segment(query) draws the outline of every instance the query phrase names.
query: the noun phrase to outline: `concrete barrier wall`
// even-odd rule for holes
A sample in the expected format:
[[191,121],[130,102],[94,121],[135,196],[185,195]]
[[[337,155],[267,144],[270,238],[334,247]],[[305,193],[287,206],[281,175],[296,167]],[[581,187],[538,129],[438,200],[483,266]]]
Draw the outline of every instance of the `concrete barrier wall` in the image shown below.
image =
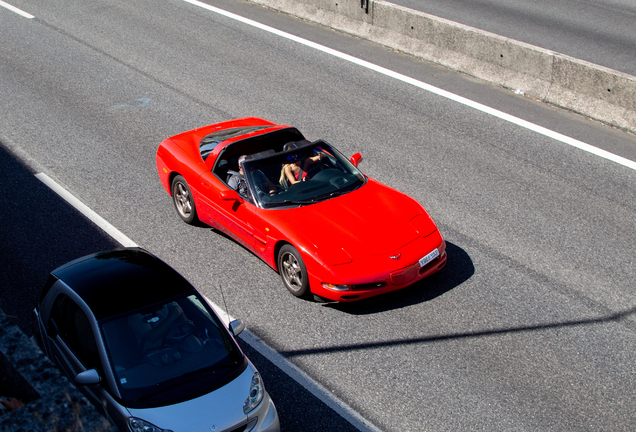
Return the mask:
[[523,91],[527,95],[618,127],[636,132],[636,77],[630,75],[511,39],[380,0],[369,0],[368,13],[360,0],[249,0],[256,3],[354,35],[511,89]]

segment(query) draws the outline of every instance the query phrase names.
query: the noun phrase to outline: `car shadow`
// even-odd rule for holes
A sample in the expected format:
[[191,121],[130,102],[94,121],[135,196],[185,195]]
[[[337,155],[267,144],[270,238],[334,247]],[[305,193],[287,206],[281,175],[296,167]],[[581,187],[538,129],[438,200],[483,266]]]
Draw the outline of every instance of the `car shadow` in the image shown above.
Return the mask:
[[[441,271],[419,282],[401,290],[359,301],[338,303],[337,302],[321,301],[307,298],[306,301],[315,301],[322,306],[339,310],[343,312],[355,315],[365,315],[392,310],[433,300],[460,285],[469,279],[474,275],[475,270],[472,260],[465,250],[446,240],[447,263]],[[213,233],[237,244],[248,252],[254,254],[247,247],[222,231],[200,222],[200,227],[210,230]]]
[[[636,314],[636,307],[595,317],[584,318],[566,321],[557,321],[533,324],[522,325],[453,333],[426,335],[427,336],[381,341],[352,343],[352,344],[289,350],[278,352],[286,358],[314,355],[326,355],[331,353],[358,352],[382,348],[400,346],[418,345],[460,340],[499,336],[540,331],[557,330],[619,323],[623,323],[627,320],[632,319],[632,315]],[[632,328],[631,321],[628,325]]]
[[433,300],[460,285],[472,277],[475,271],[473,263],[469,255],[459,246],[446,241],[447,263],[441,271],[405,289],[355,302],[345,303],[325,303],[324,306],[354,315],[365,315],[388,311]]

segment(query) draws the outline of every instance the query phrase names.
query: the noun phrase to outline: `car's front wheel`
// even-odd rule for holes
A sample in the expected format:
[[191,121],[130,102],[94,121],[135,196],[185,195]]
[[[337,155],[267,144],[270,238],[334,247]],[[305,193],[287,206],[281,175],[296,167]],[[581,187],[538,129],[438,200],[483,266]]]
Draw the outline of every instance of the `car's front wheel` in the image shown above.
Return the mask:
[[194,200],[190,189],[186,181],[182,176],[178,175],[173,179],[171,187],[173,200],[175,207],[180,218],[186,223],[191,224],[197,220],[197,215]]
[[282,247],[278,254],[278,269],[285,286],[295,297],[305,297],[310,291],[306,267],[298,251],[292,246],[288,244]]

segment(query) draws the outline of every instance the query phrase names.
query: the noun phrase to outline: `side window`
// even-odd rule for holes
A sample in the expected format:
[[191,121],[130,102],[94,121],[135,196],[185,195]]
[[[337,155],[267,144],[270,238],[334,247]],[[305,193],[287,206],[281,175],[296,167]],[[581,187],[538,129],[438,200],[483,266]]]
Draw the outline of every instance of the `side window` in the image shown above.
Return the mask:
[[68,346],[87,369],[96,368],[101,372],[101,367],[96,344],[89,320],[80,308],[72,299],[62,293],[56,299],[52,309],[51,320],[54,320],[60,337]]

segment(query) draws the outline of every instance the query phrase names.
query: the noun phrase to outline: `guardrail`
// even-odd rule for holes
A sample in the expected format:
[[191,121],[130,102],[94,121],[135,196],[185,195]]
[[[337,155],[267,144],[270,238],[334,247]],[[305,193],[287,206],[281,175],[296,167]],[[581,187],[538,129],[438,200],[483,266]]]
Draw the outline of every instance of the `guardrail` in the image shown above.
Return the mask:
[[636,77],[588,62],[424,13],[380,0],[249,0],[262,5],[357,36],[514,90],[519,90],[529,96],[632,132],[636,132]]

